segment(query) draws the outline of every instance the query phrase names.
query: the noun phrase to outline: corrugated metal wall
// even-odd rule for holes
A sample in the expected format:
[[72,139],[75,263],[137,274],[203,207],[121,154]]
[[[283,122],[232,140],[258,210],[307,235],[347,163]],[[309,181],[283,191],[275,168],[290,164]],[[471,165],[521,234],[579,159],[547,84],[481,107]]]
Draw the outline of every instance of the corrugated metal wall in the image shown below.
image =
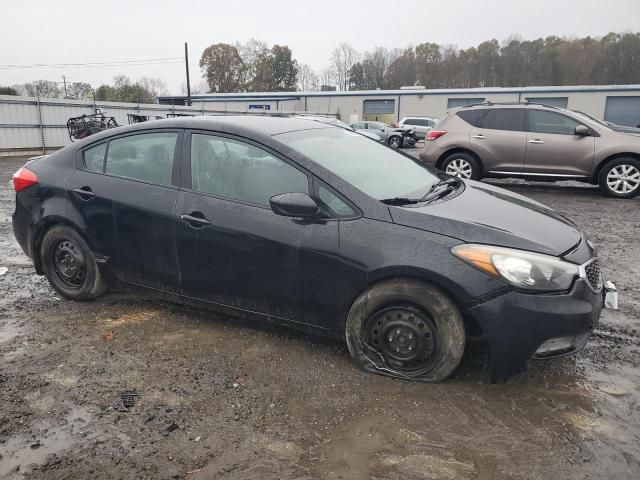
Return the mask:
[[199,102],[191,107],[153,104],[140,104],[53,99],[41,99],[26,97],[0,95],[0,156],[37,154],[57,149],[71,143],[66,126],[67,120],[72,117],[94,114],[97,108],[107,116],[115,117],[119,125],[128,125],[128,113],[150,116],[165,116],[172,113],[182,113],[198,115],[251,114],[287,112],[294,113],[298,110],[297,102],[275,102],[271,111],[262,112],[248,110],[249,101],[242,105],[230,103],[222,105]]

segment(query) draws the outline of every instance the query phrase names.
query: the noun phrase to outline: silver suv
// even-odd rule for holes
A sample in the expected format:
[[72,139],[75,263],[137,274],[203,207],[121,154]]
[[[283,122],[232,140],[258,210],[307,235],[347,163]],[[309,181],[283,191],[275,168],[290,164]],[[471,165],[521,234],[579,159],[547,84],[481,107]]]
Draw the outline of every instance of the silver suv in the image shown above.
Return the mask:
[[396,124],[397,127],[405,127],[405,126],[413,128],[415,131],[416,138],[419,140],[425,139],[426,135],[437,123],[438,119],[430,117],[414,116],[412,117],[406,117]]
[[479,179],[485,177],[512,177],[539,180],[575,180],[598,184],[605,194],[622,198],[630,198],[640,194],[640,136],[616,132],[604,125],[572,111],[540,104],[501,104],[483,103],[483,104],[451,109],[440,123],[427,134],[424,148],[419,157],[425,162],[433,164],[448,174],[469,179]]

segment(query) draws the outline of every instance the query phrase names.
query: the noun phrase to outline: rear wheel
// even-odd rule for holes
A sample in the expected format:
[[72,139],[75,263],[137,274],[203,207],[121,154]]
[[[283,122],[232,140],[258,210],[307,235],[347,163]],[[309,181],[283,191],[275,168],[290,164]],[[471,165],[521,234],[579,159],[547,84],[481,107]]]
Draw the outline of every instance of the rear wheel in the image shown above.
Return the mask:
[[620,158],[609,162],[602,169],[599,176],[599,185],[604,194],[609,196],[621,198],[631,198],[640,194],[640,161],[634,158]]
[[441,168],[444,172],[452,176],[464,179],[471,179],[476,180],[480,178],[480,170],[478,162],[472,155],[464,152],[456,152],[446,157],[442,163]]
[[363,369],[368,372],[425,382],[437,382],[445,380],[459,365],[464,350],[465,334],[462,316],[456,306],[447,296],[434,286],[417,280],[393,279],[373,286],[358,297],[350,310],[346,326],[346,338],[349,350],[356,363]]
[[41,257],[43,270],[53,288],[63,297],[72,300],[80,301],[92,299],[97,297],[106,291],[106,285],[101,276],[93,254],[84,239],[74,230],[67,226],[59,225],[51,228],[44,236],[41,247]]
[[396,149],[400,147],[402,143],[402,140],[400,136],[398,136],[394,135],[389,138],[387,144],[392,148]]

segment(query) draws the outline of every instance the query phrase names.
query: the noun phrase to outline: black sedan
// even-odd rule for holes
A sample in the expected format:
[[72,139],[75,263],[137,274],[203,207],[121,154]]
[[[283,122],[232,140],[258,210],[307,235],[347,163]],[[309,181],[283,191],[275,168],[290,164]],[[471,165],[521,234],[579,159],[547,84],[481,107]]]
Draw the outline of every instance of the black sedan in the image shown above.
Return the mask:
[[592,245],[574,224],[538,203],[496,187],[450,177],[354,132],[301,118],[229,117],[162,120],[108,130],[27,164],[15,174],[16,208],[13,218],[14,234],[38,273],[46,275],[54,289],[65,298],[80,301],[96,298],[110,287],[156,293],[168,299],[345,339],[355,362],[366,371],[430,382],[445,380],[458,366],[469,336],[483,338],[489,347],[491,380],[505,379],[524,368],[529,357],[544,358],[574,353],[583,347],[599,317],[606,293],[611,304],[617,299],[612,283],[603,281]]

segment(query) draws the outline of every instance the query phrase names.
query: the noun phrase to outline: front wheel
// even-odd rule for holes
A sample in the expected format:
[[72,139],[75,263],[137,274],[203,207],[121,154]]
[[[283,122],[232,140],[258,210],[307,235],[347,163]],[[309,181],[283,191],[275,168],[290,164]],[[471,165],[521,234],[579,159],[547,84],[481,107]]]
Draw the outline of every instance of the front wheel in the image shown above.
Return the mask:
[[602,169],[599,176],[599,184],[600,188],[605,195],[620,198],[631,198],[640,194],[640,161],[634,158],[620,158],[607,163]]
[[57,225],[48,230],[43,239],[41,247],[41,257],[43,270],[53,288],[64,298],[78,301],[89,300],[97,297],[106,291],[106,285],[97,266],[94,255],[85,240],[72,228],[62,225]]
[[401,147],[402,141],[401,137],[397,136],[393,136],[388,139],[388,144],[391,148],[396,149]]
[[453,302],[437,288],[427,283],[411,279],[392,279],[373,286],[358,297],[350,310],[346,325],[346,340],[351,355],[360,368],[368,372],[425,382],[440,382],[450,376],[459,365],[464,351],[465,333],[462,315]]

